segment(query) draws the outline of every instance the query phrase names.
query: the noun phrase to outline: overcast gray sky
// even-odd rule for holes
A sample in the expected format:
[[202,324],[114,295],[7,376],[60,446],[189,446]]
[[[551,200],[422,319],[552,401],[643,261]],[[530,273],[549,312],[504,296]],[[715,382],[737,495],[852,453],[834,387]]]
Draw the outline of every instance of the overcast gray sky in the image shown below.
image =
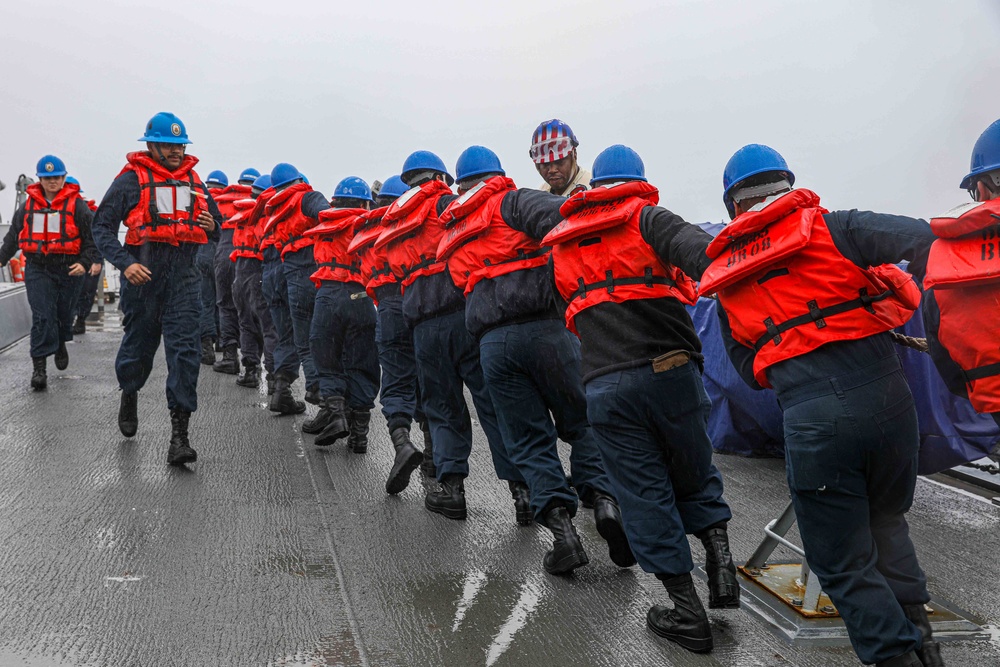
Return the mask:
[[9,187],[0,194],[0,214],[8,222],[13,208],[13,181],[47,153],[59,154],[90,196],[100,199],[153,114],[164,109],[178,114],[186,124],[202,176],[221,168],[233,179],[245,166],[267,171],[278,161],[291,161],[327,196],[344,175],[385,180],[413,149],[433,149],[452,170],[459,152],[474,143],[496,150],[509,174],[522,186],[535,187],[540,181],[526,152],[537,123],[555,116],[569,122],[580,139],[580,162],[589,166],[599,151],[615,142],[632,146],[644,159],[649,180],[661,190],[661,203],[693,222],[722,220],[721,172],[731,153],[748,142],[767,143],[783,153],[802,186],[816,190],[828,208],[862,208],[927,217],[968,199],[956,186],[967,170],[974,140],[1000,113],[1000,3],[996,0],[755,0],[751,2],[691,0],[464,3],[170,0],[107,0],[67,3],[3,0],[0,59],[3,69],[0,114],[0,177]]

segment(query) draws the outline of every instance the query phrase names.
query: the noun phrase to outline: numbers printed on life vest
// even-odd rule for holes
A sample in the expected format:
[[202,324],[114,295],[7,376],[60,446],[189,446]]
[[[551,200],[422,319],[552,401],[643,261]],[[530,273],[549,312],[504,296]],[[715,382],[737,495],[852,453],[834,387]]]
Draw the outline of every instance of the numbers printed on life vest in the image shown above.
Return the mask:
[[983,242],[981,245],[981,261],[984,262],[993,260],[997,258],[998,250],[998,237],[1000,237],[1000,225],[985,228],[981,232]]
[[727,260],[726,268],[731,268],[743,262],[749,257],[754,257],[763,252],[768,251],[771,247],[771,240],[769,234],[769,227],[756,232],[733,239],[728,246],[730,254]]

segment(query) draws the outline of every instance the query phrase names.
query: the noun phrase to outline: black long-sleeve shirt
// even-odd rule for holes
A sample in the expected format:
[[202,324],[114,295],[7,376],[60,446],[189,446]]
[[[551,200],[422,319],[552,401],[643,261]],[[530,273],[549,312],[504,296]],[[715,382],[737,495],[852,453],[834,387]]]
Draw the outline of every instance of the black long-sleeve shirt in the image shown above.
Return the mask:
[[[78,198],[74,213],[74,221],[78,229],[81,241],[80,253],[75,255],[60,254],[23,253],[27,261],[39,264],[56,265],[70,265],[76,263],[84,263],[89,270],[90,265],[102,261],[92,234],[92,223],[94,216],[84,200]],[[16,211],[9,230],[0,246],[0,265],[5,265],[17,252],[19,245],[19,237],[25,221],[25,205],[21,205]]]
[[[823,216],[835,246],[849,260],[861,268],[908,261],[910,273],[922,275],[929,246],[935,238],[926,221],[909,217],[865,211],[850,210],[829,212]],[[783,361],[770,367],[767,372],[770,383],[779,391],[820,379],[838,376],[846,372],[872,365],[894,349],[884,334],[858,340],[829,343],[808,354]],[[753,365],[756,354],[754,350],[733,340],[728,317],[720,306],[718,310],[725,346],[735,368],[747,384],[756,389],[763,388],[754,380]]]
[[[634,299],[623,303],[604,302],[585,309],[576,315],[575,324],[580,336],[584,381],[609,372],[640,366],[667,352],[681,350],[691,352],[697,359],[701,359],[701,344],[685,306],[673,298]],[[700,276],[709,263],[705,250],[712,239],[711,235],[668,210],[658,206],[647,206],[642,209],[640,216],[640,234],[664,262],[676,266],[692,277]],[[561,220],[561,216],[527,218],[523,231],[536,238],[542,237]]]
[[[141,192],[138,177],[134,171],[127,171],[114,180],[101,202],[94,218],[93,235],[98,248],[103,256],[122,273],[130,265],[138,261],[140,254],[134,247],[131,251],[123,246],[118,237],[120,226],[129,213],[139,204]],[[208,210],[217,224],[213,230],[207,233],[210,241],[218,241],[220,234],[220,230],[223,218],[214,200],[203,185],[202,190],[207,199]],[[200,244],[181,243],[177,248],[178,252],[194,255]],[[147,254],[157,255],[170,250],[147,248]],[[144,244],[173,248],[168,244]]]

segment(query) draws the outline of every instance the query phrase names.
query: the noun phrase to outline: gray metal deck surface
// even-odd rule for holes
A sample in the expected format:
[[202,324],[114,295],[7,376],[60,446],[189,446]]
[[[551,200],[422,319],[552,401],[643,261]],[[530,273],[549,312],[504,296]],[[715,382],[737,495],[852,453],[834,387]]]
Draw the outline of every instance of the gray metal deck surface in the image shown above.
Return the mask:
[[[116,427],[118,393],[112,365],[121,333],[111,313],[105,330],[92,329],[70,346],[70,367],[61,373],[50,368],[48,392],[34,393],[27,388],[31,365],[24,340],[0,356],[0,568],[0,665],[173,666],[229,665],[518,666],[622,665],[831,666],[859,664],[848,648],[789,647],[744,610],[710,612],[717,645],[713,654],[698,657],[650,634],[643,625],[647,606],[667,599],[656,580],[635,568],[623,571],[611,564],[588,513],[577,520],[592,562],[571,578],[550,577],[540,569],[549,534],[542,527],[516,527],[506,486],[493,479],[483,436],[479,429],[468,488],[469,520],[456,523],[424,511],[419,482],[394,499],[382,491],[392,452],[382,418],[374,418],[369,454],[351,454],[341,444],[318,450],[299,429],[304,417],[278,418],[264,409],[264,395],[233,385],[233,377],[202,369],[199,410],[192,419],[192,438],[201,458],[186,471],[165,466],[169,421],[164,399],[162,355],[139,402],[140,428],[136,440],[123,440]],[[922,479],[909,522],[933,591],[974,614],[993,629],[994,641],[951,643],[943,648],[948,665],[1000,666],[1000,509],[985,498]],[[743,561],[759,542],[761,528],[787,501],[782,462],[717,457],[735,516],[730,528],[736,557]]]

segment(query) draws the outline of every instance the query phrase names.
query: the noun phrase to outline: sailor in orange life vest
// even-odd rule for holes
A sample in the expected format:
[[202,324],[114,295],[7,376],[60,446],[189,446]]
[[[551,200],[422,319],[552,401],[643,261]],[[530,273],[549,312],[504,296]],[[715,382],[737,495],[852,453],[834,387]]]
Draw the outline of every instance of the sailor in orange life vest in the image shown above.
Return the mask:
[[[197,251],[211,239],[217,239],[221,216],[205,186],[193,168],[199,160],[185,152],[189,140],[183,122],[172,113],[159,112],[147,124],[143,140],[148,150],[128,153],[126,165],[105,194],[94,220],[94,238],[101,252],[124,275],[121,297],[124,333],[116,361],[116,373],[122,391],[118,420],[120,430],[125,437],[135,436],[138,426],[137,395],[149,376],[162,335],[168,371],[166,394],[172,429],[167,463],[176,466],[195,461],[197,456],[188,439],[189,416],[197,409],[197,387],[200,359],[199,339],[200,275],[196,262]],[[127,228],[124,248],[117,237],[122,220]]]
[[256,389],[260,386],[262,357],[266,373],[267,395],[274,395],[274,350],[278,342],[268,305],[263,296],[262,283],[262,270],[263,256],[260,250],[260,240],[258,235],[262,213],[267,200],[262,194],[270,189],[270,173],[256,177],[251,187],[251,198],[234,201],[236,212],[232,219],[234,225],[233,248],[230,258],[235,265],[233,289],[233,296],[239,321],[240,341],[239,346],[242,353],[243,372],[236,379],[236,385]]
[[[378,309],[375,334],[381,375],[380,404],[395,452],[394,459],[385,487],[387,494],[399,494],[409,485],[411,475],[418,464],[426,477],[437,477],[433,462],[433,444],[427,422],[420,405],[412,331],[403,317],[401,283],[388,266],[383,247],[376,250],[375,245],[383,230],[382,220],[390,205],[409,190],[397,174],[387,179],[376,195],[376,208],[366,213],[348,247],[349,252],[357,255],[360,264],[361,282]],[[423,432],[424,448],[422,452],[415,447],[410,437],[410,426],[415,419]]]
[[706,428],[711,405],[701,379],[701,344],[685,306],[696,301],[695,285],[683,272],[698,271],[705,263],[704,250],[711,236],[658,205],[658,190],[646,182],[643,162],[632,149],[618,144],[603,151],[594,162],[592,189],[575,194],[561,205],[562,220],[545,235],[541,243],[551,246],[556,288],[568,305],[565,315],[568,328],[580,337],[588,416],[619,506],[631,547],[641,567],[661,580],[675,607],[653,606],[646,616],[651,631],[697,653],[711,651],[713,641],[708,619],[690,575],[694,565],[686,534],[695,534],[705,547],[710,608],[738,608],[739,590],[729,548],[727,525],[733,514],[723,497],[723,479],[712,462],[712,447]]
[[495,410],[485,385],[477,345],[465,326],[465,300],[461,290],[455,287],[444,263],[436,258],[437,249],[445,230],[439,216],[455,198],[449,186],[454,182],[441,159],[430,151],[415,151],[404,161],[401,178],[411,189],[392,204],[382,220],[384,230],[375,244],[376,251],[383,248],[389,267],[401,281],[403,316],[414,332],[414,344],[422,406],[431,429],[434,446],[433,453],[440,489],[429,492],[425,498],[426,510],[460,521],[467,516],[464,481],[469,472],[468,459],[472,445],[472,423],[463,390],[463,383],[469,388],[481,424],[485,432],[498,478],[510,482],[524,483],[524,477],[510,459],[498,428]]
[[550,574],[566,574],[590,561],[572,522],[578,508],[578,498],[564,474],[557,447],[559,437],[571,445],[571,477],[581,498],[588,498],[599,534],[608,542],[611,560],[623,568],[637,563],[623,528],[620,512],[589,423],[581,373],[579,340],[565,328],[554,291],[549,266],[550,249],[538,243],[545,231],[561,219],[559,211],[565,198],[535,190],[518,190],[512,180],[506,177],[497,154],[482,146],[471,146],[458,157],[456,169],[460,196],[440,215],[446,231],[438,248],[438,259],[446,261],[453,281],[466,295],[465,322],[470,334],[479,341],[481,365],[508,453],[528,482],[527,486],[511,482],[512,496],[526,507],[519,507],[518,523],[528,526],[533,518],[553,532],[554,544],[543,560],[543,566]]
[[916,274],[934,236],[924,220],[854,210],[828,212],[813,191],[792,188],[795,180],[784,159],[770,147],[752,144],[737,150],[724,169],[724,202],[733,220],[705,250],[711,263],[700,277],[702,295],[717,295],[724,342],[736,370],[754,388],[773,387],[783,411],[788,482],[806,559],[845,622],[853,647],[863,663],[897,667],[942,664],[924,606],[930,599],[904,517],[913,500],[919,443],[917,414],[890,332],[910,319],[920,301],[920,288],[895,264],[906,259]]
[[[938,238],[930,248],[924,284],[925,292],[922,310],[930,353],[943,379],[954,394],[968,397],[977,412],[990,414],[1000,425],[1000,349],[996,343],[1000,338],[1000,270],[1000,119],[984,130],[974,147],[970,172],[959,185],[970,192],[975,203],[966,204],[930,221],[931,228]],[[1000,461],[1000,450],[995,450],[991,456]]]
[[32,316],[30,336],[30,354],[33,364],[31,386],[35,391],[47,388],[46,359],[54,354],[57,370],[67,369],[69,358],[65,342],[73,340],[72,326],[84,274],[99,258],[91,233],[92,213],[80,195],[78,185],[66,184],[66,167],[57,156],[46,155],[38,163],[36,171],[41,183],[29,185],[26,191],[27,200],[15,213],[0,250],[0,266],[5,266],[20,248],[25,263],[24,281]]
[[368,184],[358,177],[347,177],[337,184],[331,201],[333,208],[320,212],[319,224],[304,233],[314,239],[314,255],[317,269],[311,278],[318,289],[313,313],[310,342],[320,393],[320,409],[315,418],[302,424],[302,432],[316,434],[315,445],[330,446],[339,438],[348,437],[347,446],[353,453],[366,453],[371,412],[379,386],[379,366],[375,341],[376,311],[362,284],[360,258],[347,248],[373,202]]
[[[235,201],[250,198],[252,182],[261,174],[255,169],[249,168],[244,170],[240,175],[237,183],[230,185],[224,172],[220,171],[213,172],[205,182],[223,217],[223,221],[213,263],[215,304],[219,327],[219,345],[224,357],[213,364],[213,371],[221,373],[236,375],[240,372],[240,362],[237,349],[240,337],[239,320],[233,294],[233,284],[235,276],[235,265],[230,259],[233,249],[233,238],[235,231],[235,224],[231,221],[236,212]],[[219,182],[212,183],[212,174],[218,174]]]
[[304,404],[291,396],[291,385],[298,377],[300,363],[306,379],[305,401],[314,404],[319,404],[319,390],[309,342],[316,289],[310,278],[316,269],[313,251],[314,237],[303,236],[305,231],[316,225],[319,212],[330,207],[326,198],[307,183],[301,173],[291,164],[279,163],[271,171],[271,188],[260,197],[267,197],[262,220],[261,245],[264,257],[263,286],[279,341],[275,351],[275,389],[268,408],[283,415],[298,414],[305,410]]

